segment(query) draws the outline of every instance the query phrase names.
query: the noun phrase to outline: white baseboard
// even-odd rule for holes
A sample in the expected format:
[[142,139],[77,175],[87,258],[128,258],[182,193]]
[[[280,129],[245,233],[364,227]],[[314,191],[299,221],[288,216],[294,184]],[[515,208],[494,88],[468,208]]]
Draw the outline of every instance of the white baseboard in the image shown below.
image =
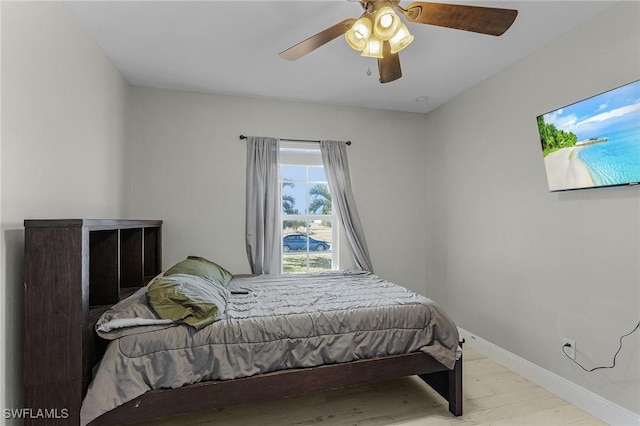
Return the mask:
[[497,346],[463,329],[459,328],[460,337],[465,339],[465,344],[494,361],[513,371],[595,417],[610,425],[623,426],[640,425],[640,415],[617,405],[586,389]]

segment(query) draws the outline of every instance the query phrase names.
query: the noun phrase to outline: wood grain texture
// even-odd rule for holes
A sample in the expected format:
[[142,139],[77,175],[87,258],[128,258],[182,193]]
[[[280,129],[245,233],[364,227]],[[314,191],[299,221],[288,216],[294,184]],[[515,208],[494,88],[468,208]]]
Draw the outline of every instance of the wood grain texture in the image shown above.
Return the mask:
[[82,393],[82,380],[74,380],[70,381],[62,381],[37,385],[29,385],[25,386],[25,401],[29,401],[24,406],[33,410],[33,415],[29,415],[25,422],[26,425],[48,426],[59,426],[78,425],[80,420],[79,416]]
[[119,267],[119,245],[118,230],[97,230],[90,233],[89,237],[90,241],[89,259],[90,275],[90,305],[100,305],[115,304],[119,300],[118,293]]
[[351,27],[355,23],[356,19],[350,18],[342,21],[308,38],[281,52],[280,55],[283,59],[292,60],[296,60],[318,48],[340,36],[345,34]]
[[407,8],[408,13],[405,14],[408,20],[413,22],[438,26],[496,36],[500,36],[510,28],[517,16],[517,10],[477,6],[422,2],[415,2],[410,4]]
[[383,57],[378,59],[377,60],[379,72],[379,83],[386,83],[394,81],[402,77],[401,67],[398,53],[391,53],[391,48],[389,42],[385,41],[383,44]]
[[[78,379],[82,378],[82,326],[85,319],[83,315],[82,240],[82,228],[42,228],[35,230],[27,227],[25,234],[25,328],[25,352],[32,355],[25,357],[25,381],[29,384],[42,384],[51,382]],[[77,348],[77,351],[68,351],[70,346]]]
[[452,416],[445,401],[418,377],[412,376],[345,388],[313,393],[301,396],[239,406],[209,412],[176,417],[150,422],[135,423],[135,426],[203,426],[218,425],[231,426],[264,425],[295,426],[316,424],[372,426],[395,425],[412,426],[481,425],[502,425],[506,426],[523,425],[558,426],[562,425],[605,426],[602,422],[538,386],[465,346],[464,353],[464,399],[465,413],[460,417]]
[[[142,420],[160,419],[170,416],[223,408],[230,406],[300,395],[311,392],[380,381],[388,379],[416,374],[424,375],[442,372],[446,377],[456,375],[461,380],[461,361],[456,371],[451,371],[424,353],[419,352],[409,354],[362,360],[341,364],[332,364],[311,368],[286,370],[233,380],[205,382],[170,390],[157,390],[151,391],[105,414],[94,421],[90,425],[120,425]],[[458,401],[453,401],[453,406],[462,408],[461,392],[446,390],[442,391],[446,396],[459,397]]]
[[119,230],[120,236],[120,283],[119,287],[139,287],[144,278],[143,243],[143,228],[135,228],[133,229],[125,229]]

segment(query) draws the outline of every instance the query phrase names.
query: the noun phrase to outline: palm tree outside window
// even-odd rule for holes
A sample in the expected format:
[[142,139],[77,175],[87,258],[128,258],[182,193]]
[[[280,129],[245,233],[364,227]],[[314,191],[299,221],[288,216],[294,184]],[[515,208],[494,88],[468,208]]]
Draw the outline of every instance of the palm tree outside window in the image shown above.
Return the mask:
[[281,220],[282,247],[281,256],[282,273],[305,273],[326,271],[338,268],[337,255],[338,250],[337,222],[332,205],[332,200],[319,149],[281,142],[280,150]]

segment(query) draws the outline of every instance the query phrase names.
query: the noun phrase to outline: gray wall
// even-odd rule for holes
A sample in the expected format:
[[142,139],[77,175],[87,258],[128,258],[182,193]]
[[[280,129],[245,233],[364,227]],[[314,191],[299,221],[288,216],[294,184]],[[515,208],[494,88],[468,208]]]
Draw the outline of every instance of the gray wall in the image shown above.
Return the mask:
[[[425,261],[425,196],[423,192],[425,177],[424,115],[355,108],[210,95],[189,92],[142,88],[134,88],[132,96],[132,137],[131,150],[133,185],[131,204],[133,217],[157,217],[165,221],[163,231],[165,242],[163,255],[166,266],[191,254],[198,254],[219,262],[234,273],[250,273],[244,245],[245,180],[246,144],[238,138],[240,134],[289,138],[353,140],[348,152],[353,187],[376,272],[422,293],[427,292]],[[354,267],[347,250],[341,250],[340,268]]]
[[127,125],[129,85],[79,23],[66,4],[61,2],[1,2],[2,18],[2,150],[1,167],[2,199],[1,223],[2,251],[0,274],[0,337],[3,343],[0,352],[0,408],[22,408],[23,262],[24,229],[22,225],[25,218],[100,218],[119,217],[123,216],[125,173],[123,158],[128,129]]
[[640,413],[640,366],[638,362],[640,332],[626,339],[615,369],[586,373],[570,362],[561,352],[563,336],[576,340],[578,357],[587,367],[610,364],[621,334],[631,331],[640,318],[640,186],[555,193],[548,192],[535,116],[640,78],[640,2],[622,2],[495,76],[478,85],[427,116],[428,157],[433,159],[428,172],[428,232],[430,239],[427,258],[429,275],[438,279],[446,292],[446,306],[459,326],[519,356],[632,411]]

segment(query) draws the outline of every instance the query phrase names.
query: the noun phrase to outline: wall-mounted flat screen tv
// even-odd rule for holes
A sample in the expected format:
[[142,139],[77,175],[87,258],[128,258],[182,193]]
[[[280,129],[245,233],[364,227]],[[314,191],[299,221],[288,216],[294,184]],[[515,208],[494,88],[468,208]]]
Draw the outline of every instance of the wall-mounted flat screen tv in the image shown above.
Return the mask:
[[537,121],[547,178],[550,191],[560,191],[600,187],[638,184],[640,180],[640,80],[633,82],[536,117]]

